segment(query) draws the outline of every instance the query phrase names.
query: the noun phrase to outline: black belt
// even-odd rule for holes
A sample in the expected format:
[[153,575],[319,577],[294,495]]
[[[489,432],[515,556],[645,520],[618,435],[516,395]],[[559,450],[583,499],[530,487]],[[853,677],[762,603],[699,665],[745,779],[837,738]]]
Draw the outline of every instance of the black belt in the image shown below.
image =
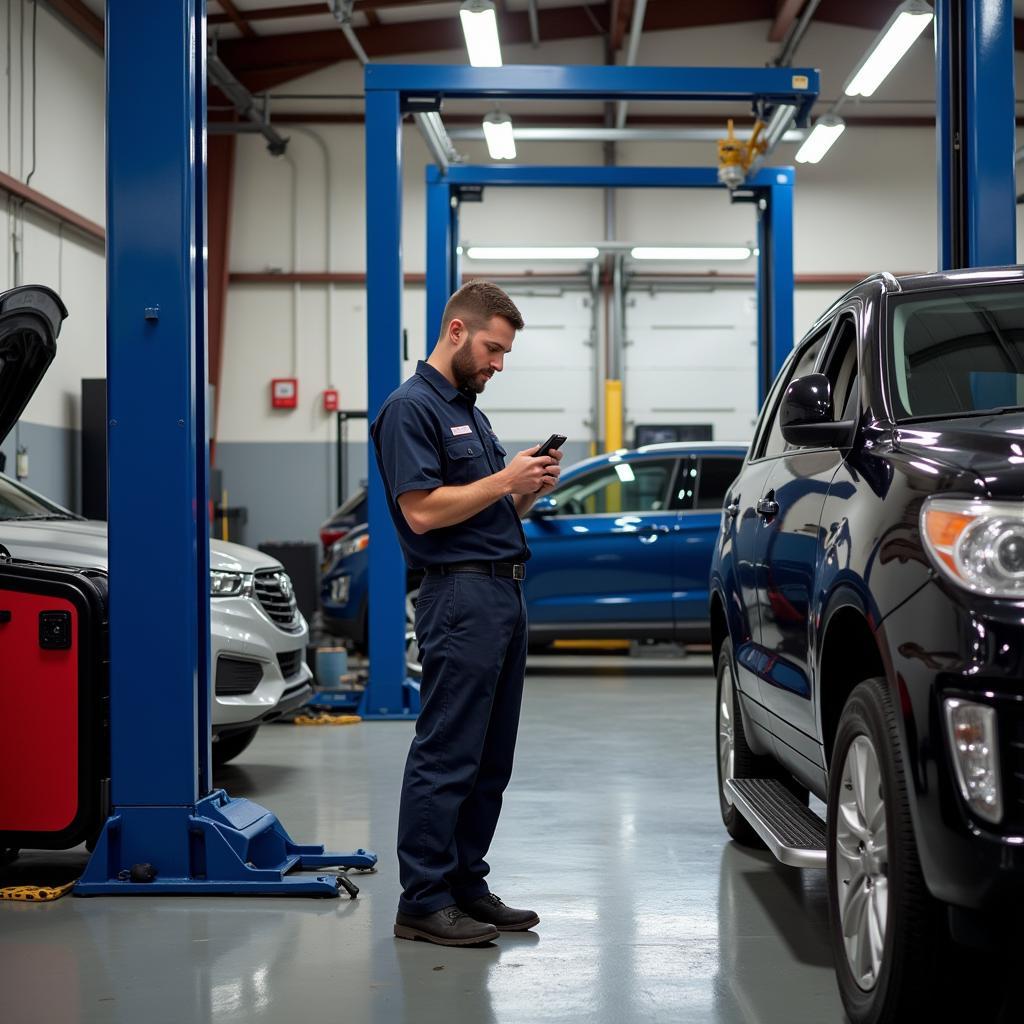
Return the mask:
[[460,562],[428,567],[425,571],[427,575],[444,575],[450,573],[478,573],[521,580],[525,580],[525,565],[521,563],[474,561]]

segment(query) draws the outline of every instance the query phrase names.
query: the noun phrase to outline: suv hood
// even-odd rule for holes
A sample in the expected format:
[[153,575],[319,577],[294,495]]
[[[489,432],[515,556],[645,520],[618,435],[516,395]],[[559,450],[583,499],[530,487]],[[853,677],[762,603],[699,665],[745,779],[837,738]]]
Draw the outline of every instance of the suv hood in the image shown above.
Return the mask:
[[921,458],[962,468],[983,479],[992,497],[1010,497],[1018,499],[1024,497],[1024,412],[990,414],[898,426],[897,445],[899,449]]
[[[69,520],[64,521],[29,522],[0,521],[0,542],[15,558],[107,570],[107,523],[96,521]],[[263,569],[281,570],[282,566],[278,561],[262,553],[249,548],[223,541],[210,540],[211,569],[218,571],[253,572]]]
[[43,286],[29,285],[8,290],[0,294],[0,443],[10,433],[34,393],[56,353],[56,340],[67,311],[56,292]]

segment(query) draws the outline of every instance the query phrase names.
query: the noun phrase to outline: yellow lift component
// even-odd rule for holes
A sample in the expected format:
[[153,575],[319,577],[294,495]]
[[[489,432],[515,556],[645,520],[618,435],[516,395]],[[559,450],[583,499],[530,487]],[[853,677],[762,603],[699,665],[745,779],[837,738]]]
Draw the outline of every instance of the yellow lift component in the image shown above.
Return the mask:
[[742,185],[753,163],[766,149],[763,133],[765,128],[765,123],[759,119],[755,123],[753,131],[749,140],[740,140],[735,137],[733,119],[727,119],[728,133],[727,137],[718,141],[718,173],[719,181],[731,189]]

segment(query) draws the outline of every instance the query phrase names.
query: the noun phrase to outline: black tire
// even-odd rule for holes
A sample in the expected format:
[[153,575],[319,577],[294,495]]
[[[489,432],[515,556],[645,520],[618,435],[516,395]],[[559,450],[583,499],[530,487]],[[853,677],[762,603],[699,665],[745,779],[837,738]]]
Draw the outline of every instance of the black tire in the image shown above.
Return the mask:
[[[727,640],[720,651],[716,668],[716,761],[718,769],[718,793],[722,819],[729,836],[742,845],[757,849],[765,849],[765,844],[743,816],[726,797],[724,783],[727,777],[739,779],[760,778],[779,778],[792,788],[798,797],[807,800],[807,790],[801,790],[771,756],[759,756],[752,751],[746,740],[733,672],[733,661]],[[721,746],[727,707],[732,717],[732,771],[730,775],[724,765]]]
[[[885,680],[874,677],[858,685],[851,694],[842,713],[831,758],[827,824],[829,929],[841,999],[851,1024],[886,1024],[915,1019],[958,1019],[995,1020],[1007,978],[1001,955],[984,955],[955,945],[950,936],[944,906],[932,897],[923,878],[910,811],[896,709]],[[864,737],[877,756],[878,791],[885,812],[874,817],[885,826],[885,854],[876,877],[885,879],[885,925],[878,966],[862,986],[854,976],[844,937],[839,892],[854,894],[860,876],[850,877],[849,861],[839,853],[840,801],[854,801],[854,787],[843,779],[855,742],[865,751]],[[871,901],[864,897],[865,916],[871,913]]]
[[235,732],[220,737],[212,746],[212,757],[214,767],[221,767],[239,755],[250,745],[258,731],[259,726],[254,726],[243,731]]

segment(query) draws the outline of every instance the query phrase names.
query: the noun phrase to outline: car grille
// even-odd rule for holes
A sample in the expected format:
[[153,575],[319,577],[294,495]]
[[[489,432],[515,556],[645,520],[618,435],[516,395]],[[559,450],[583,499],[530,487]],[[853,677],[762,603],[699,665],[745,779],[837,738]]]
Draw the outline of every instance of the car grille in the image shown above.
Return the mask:
[[255,594],[263,610],[273,622],[286,632],[298,632],[302,629],[297,605],[290,579],[283,571],[269,570],[255,574]]
[[300,673],[304,660],[304,653],[302,649],[279,654],[278,660],[282,675],[287,680]]
[[217,696],[237,696],[250,694],[258,687],[263,677],[263,667],[259,662],[222,656],[217,659],[215,689]]

